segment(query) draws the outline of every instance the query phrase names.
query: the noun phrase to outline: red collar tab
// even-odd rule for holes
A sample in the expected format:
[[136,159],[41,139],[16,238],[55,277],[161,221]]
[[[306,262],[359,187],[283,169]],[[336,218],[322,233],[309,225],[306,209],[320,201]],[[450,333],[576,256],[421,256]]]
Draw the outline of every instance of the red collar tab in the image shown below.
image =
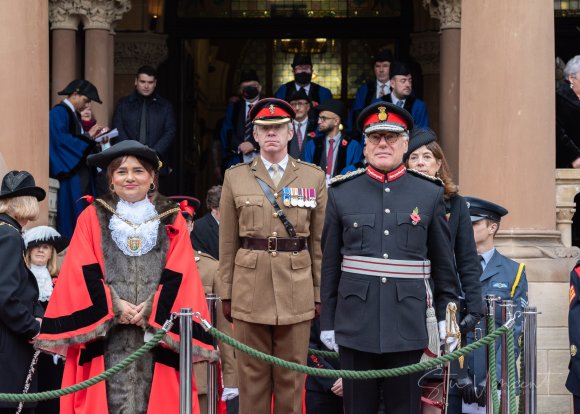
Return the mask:
[[402,164],[397,168],[393,170],[388,172],[386,175],[373,168],[371,165],[367,166],[366,173],[367,175],[376,180],[382,182],[391,182],[401,177],[406,173],[406,167]]

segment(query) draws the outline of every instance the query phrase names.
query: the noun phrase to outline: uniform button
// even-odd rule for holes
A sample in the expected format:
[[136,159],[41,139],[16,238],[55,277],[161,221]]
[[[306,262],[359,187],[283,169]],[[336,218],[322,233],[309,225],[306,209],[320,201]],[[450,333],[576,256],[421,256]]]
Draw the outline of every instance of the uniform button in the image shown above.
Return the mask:
[[385,192],[387,192],[387,193],[391,191],[390,188],[386,187],[388,188],[385,188]]
[[248,205],[250,204],[250,201],[248,200],[246,200],[245,204]]
[[387,237],[389,235],[389,231],[387,230],[385,230],[384,233]]
[[277,237],[277,232],[272,232],[272,236],[275,237]]
[[387,283],[387,278],[386,277],[382,277],[381,280],[382,283]]
[[388,214],[390,214],[390,209],[386,208],[388,209],[385,209],[385,213]]
[[278,198],[278,193],[274,193],[275,200],[276,199]]
[[272,257],[276,257],[277,256],[277,252],[276,251],[272,251],[274,252],[271,252]]
[[273,215],[274,218],[278,218],[278,213],[274,212]]
[[388,254],[384,253],[386,254],[383,254],[383,258],[386,259],[388,259]]
[[354,222],[353,225],[353,227],[357,228],[358,227],[358,223],[356,222]]

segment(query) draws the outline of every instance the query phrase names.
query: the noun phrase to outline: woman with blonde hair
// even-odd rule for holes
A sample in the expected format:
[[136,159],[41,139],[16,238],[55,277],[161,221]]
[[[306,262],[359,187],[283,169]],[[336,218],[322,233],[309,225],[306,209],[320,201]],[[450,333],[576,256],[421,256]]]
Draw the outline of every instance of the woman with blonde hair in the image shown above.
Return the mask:
[[[36,220],[39,214],[38,202],[44,199],[47,193],[41,188],[36,186],[33,176],[25,171],[11,171],[4,176],[0,189],[0,265],[2,270],[0,274],[0,365],[2,372],[0,379],[0,393],[22,393],[34,352],[33,345],[39,334],[43,309],[38,303],[38,287],[34,276],[28,269],[24,260],[24,245],[21,233],[23,227],[31,220]],[[19,403],[0,401],[0,414],[14,413]],[[36,403],[25,403],[22,413],[33,413]],[[36,375],[30,383],[29,392],[36,392]]]

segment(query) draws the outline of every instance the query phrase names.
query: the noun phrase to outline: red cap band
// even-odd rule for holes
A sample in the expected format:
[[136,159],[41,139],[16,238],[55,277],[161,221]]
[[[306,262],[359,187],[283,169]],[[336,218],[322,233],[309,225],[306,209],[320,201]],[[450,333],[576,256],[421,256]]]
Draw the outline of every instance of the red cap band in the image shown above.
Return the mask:
[[374,113],[367,118],[364,123],[364,127],[374,124],[379,123],[396,123],[402,125],[406,129],[408,129],[408,126],[404,119],[397,114],[393,113],[380,112],[378,113]]

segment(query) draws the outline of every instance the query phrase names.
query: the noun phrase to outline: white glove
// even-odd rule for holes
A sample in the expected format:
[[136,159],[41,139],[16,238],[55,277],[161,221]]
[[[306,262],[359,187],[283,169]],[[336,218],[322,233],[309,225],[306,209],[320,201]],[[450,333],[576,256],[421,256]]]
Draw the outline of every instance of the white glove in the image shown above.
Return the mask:
[[439,335],[441,340],[441,345],[445,345],[447,344],[449,351],[449,352],[453,352],[457,347],[458,343],[458,338],[456,337],[451,337],[447,338],[446,327],[446,322],[444,321],[439,321],[438,324],[439,331]]
[[325,331],[321,331],[320,336],[321,340],[328,349],[333,350],[337,353],[339,349],[338,346],[335,341],[335,331],[333,330],[329,330]]
[[237,388],[227,388],[227,387],[223,389],[223,391],[221,399],[223,401],[227,401],[233,399],[239,395],[239,389]]

